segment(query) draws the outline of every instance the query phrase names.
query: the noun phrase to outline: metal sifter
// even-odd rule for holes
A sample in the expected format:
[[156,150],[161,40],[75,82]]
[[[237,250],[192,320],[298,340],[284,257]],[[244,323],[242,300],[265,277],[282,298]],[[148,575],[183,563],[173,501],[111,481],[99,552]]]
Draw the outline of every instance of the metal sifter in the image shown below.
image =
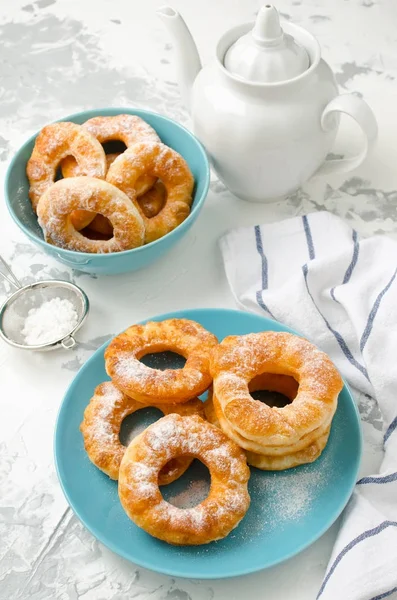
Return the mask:
[[[76,341],[73,336],[83,324],[89,311],[89,301],[85,293],[75,284],[60,280],[39,281],[23,286],[4,259],[0,256],[0,261],[6,273],[0,271],[0,275],[17,290],[9,296],[0,308],[0,337],[14,347],[36,351],[45,351],[60,348],[69,349],[75,347]],[[65,299],[72,304],[77,316],[77,323],[68,331],[63,334],[61,338],[57,337],[41,344],[29,345],[26,341],[23,331],[25,323],[31,309],[37,309],[46,302],[56,298]]]

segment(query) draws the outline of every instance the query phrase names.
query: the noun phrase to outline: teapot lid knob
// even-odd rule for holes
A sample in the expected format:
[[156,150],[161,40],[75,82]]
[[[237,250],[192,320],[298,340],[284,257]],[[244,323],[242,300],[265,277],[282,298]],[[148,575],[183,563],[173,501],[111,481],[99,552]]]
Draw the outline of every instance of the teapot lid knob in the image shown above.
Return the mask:
[[275,7],[270,4],[265,4],[259,11],[252,31],[240,38],[232,44],[225,54],[224,64],[227,70],[245,80],[260,83],[271,83],[284,81],[294,78],[308,69],[310,65],[309,56],[305,48],[297,44],[293,37],[284,33],[280,24],[279,15]]
[[266,45],[278,45],[282,40],[283,36],[283,32],[280,24],[279,15],[274,6],[270,4],[266,4],[259,10],[252,33],[252,36],[256,43]]

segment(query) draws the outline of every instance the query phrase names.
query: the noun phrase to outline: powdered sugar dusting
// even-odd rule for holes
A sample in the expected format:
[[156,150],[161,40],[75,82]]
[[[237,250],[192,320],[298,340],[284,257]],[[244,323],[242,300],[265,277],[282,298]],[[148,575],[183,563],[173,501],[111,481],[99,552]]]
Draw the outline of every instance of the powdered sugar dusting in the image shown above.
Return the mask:
[[118,356],[114,366],[114,375],[123,387],[132,386],[138,384],[140,388],[153,389],[153,386],[157,386],[158,390],[165,390],[169,388],[176,391],[182,388],[186,388],[190,389],[200,385],[204,378],[202,372],[198,370],[190,368],[183,369],[183,376],[178,375],[179,369],[167,369],[160,372],[145,365],[137,359],[131,354],[125,353]]
[[[185,543],[191,540],[196,540],[200,543],[206,543],[225,536],[243,517],[249,506],[249,497],[247,491],[249,472],[243,452],[218,429],[197,416],[187,417],[172,414],[162,419],[151,426],[129,446],[123,459],[120,472],[119,493],[121,501],[131,518],[150,533],[154,527],[156,536],[174,543]],[[165,501],[155,484],[158,471],[164,464],[164,460],[185,455],[195,455],[209,467],[213,480],[209,496],[195,507],[182,509]],[[143,462],[150,471],[142,471],[138,462]],[[228,461],[223,446],[229,449]],[[217,454],[218,447],[223,449]],[[211,449],[214,454],[209,455]]]
[[131,490],[134,493],[140,498],[148,497],[152,496],[158,492],[157,477],[157,472],[155,468],[144,463],[136,462],[129,466],[129,475],[133,483],[129,484],[128,479],[126,484]]
[[238,376],[247,377],[252,369],[256,375],[267,370],[265,366],[270,365],[277,368],[277,372],[294,375],[302,370],[315,378],[315,384],[318,388],[318,395],[322,395],[327,388],[330,379],[337,377],[336,369],[327,355],[308,341],[296,335],[283,332],[273,332],[256,333],[239,336],[230,336],[224,339],[214,357],[213,371],[229,371]]
[[172,420],[161,419],[159,422],[157,427],[147,432],[146,437],[147,443],[153,450],[158,452],[160,451],[171,454],[172,451],[171,446],[177,444],[179,437],[182,433],[180,427]]
[[156,132],[149,124],[139,117],[135,115],[125,114],[103,117],[94,117],[85,122],[82,127],[88,130],[93,135],[103,144],[112,140],[116,140],[123,141],[127,147],[142,140],[154,142],[159,142],[160,139]]
[[281,522],[296,521],[302,517],[308,510],[319,491],[326,481],[328,474],[323,471],[313,470],[297,471],[293,476],[283,477],[278,473],[274,473],[266,480],[266,491],[269,501],[268,508],[278,511]]
[[168,457],[172,457],[176,447],[180,447],[180,451],[181,455],[190,455],[206,459],[214,465],[219,472],[223,473],[229,477],[239,479],[242,468],[241,456],[235,458],[231,451],[231,443],[217,428],[213,427],[206,429],[204,439],[203,433],[200,427],[196,428],[190,427],[183,420],[169,419],[162,419],[156,423],[156,428],[149,428],[146,433],[146,443],[156,452],[162,452]]
[[116,407],[124,403],[124,395],[114,386],[110,382],[102,386],[101,390],[102,392],[100,406],[91,422],[91,437],[94,437],[101,446],[105,448],[110,443],[118,442],[118,435],[114,430],[111,417],[113,414]]
[[280,472],[262,472],[253,468],[249,488],[252,500],[251,508],[242,524],[239,534],[243,540],[248,540],[256,536],[260,536],[275,529],[286,528],[293,523],[297,525],[305,519],[330,481],[336,477],[332,467],[332,460],[328,454],[320,458],[321,463],[315,463]]

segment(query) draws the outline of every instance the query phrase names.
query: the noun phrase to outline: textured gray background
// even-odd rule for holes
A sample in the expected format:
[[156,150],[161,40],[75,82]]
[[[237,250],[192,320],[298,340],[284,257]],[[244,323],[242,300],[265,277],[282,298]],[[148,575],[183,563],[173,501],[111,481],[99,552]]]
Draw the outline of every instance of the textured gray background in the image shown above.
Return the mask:
[[[203,306],[233,306],[216,243],[220,235],[233,225],[272,221],[325,208],[347,219],[363,235],[378,233],[396,234],[397,174],[396,168],[397,106],[397,3],[393,0],[280,0],[277,5],[284,17],[305,26],[319,38],[325,57],[335,70],[341,91],[359,91],[373,107],[380,125],[379,143],[370,159],[353,174],[311,181],[285,201],[267,207],[246,204],[232,197],[214,177],[205,208],[197,225],[167,257],[142,273],[100,279],[71,271],[42,254],[16,229],[2,205],[0,249],[24,283],[36,278],[58,277],[75,281],[84,288],[93,303],[90,318],[80,337],[82,342],[76,350],[43,355],[25,354],[0,345],[1,418],[0,423],[0,599],[118,600],[131,598],[158,600],[313,599],[323,575],[335,533],[335,527],[305,553],[274,569],[234,581],[212,582],[177,580],[137,568],[114,555],[87,533],[68,509],[55,476],[52,455],[53,425],[64,391],[78,369],[102,342],[134,321],[174,309]],[[0,166],[2,177],[11,155],[27,137],[49,121],[85,108],[112,106],[140,106],[161,112],[189,125],[188,116],[180,101],[173,63],[172,43],[153,11],[161,3],[154,0],[38,0],[32,3],[0,0]],[[256,0],[175,0],[172,5],[182,11],[196,37],[204,63],[210,59],[217,38],[227,27],[252,18],[261,4]],[[363,470],[372,469],[379,459],[379,431],[381,424],[377,409],[369,398],[359,398],[368,448]],[[334,153],[359,147],[358,130],[346,120]],[[8,291],[2,283],[0,292]]]

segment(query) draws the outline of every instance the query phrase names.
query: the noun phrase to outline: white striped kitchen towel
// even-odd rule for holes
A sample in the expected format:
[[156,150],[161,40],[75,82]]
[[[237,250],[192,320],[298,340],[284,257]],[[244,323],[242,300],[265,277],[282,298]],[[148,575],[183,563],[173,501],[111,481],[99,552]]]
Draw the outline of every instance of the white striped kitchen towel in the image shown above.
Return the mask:
[[322,600],[378,600],[397,596],[397,261],[397,243],[382,235],[360,241],[356,233],[341,219],[327,212],[319,212],[281,222],[231,231],[222,238],[220,243],[228,280],[237,303],[241,308],[259,313],[295,328],[329,354],[352,387],[377,399],[384,421],[384,457],[380,472],[363,478],[358,481],[352,498],[344,514],[341,526],[318,597]]

